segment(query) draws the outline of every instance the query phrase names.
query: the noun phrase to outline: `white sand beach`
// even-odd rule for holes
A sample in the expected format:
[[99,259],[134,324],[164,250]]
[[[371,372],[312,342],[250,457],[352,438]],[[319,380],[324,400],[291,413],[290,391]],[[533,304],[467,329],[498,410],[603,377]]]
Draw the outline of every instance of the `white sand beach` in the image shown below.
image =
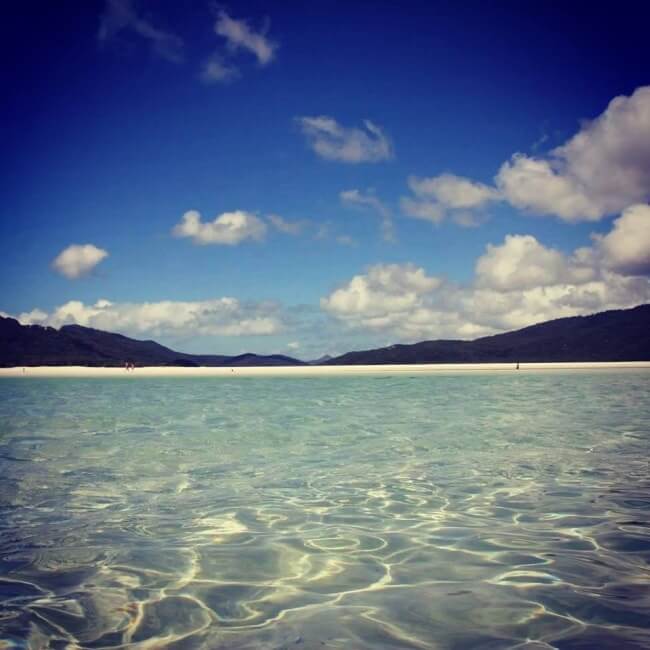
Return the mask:
[[[122,367],[51,366],[0,368],[0,377],[121,377],[126,378],[149,377],[269,376],[323,376],[389,374],[393,375],[410,374],[424,374],[474,371],[483,372],[489,371],[512,372],[518,370],[515,363],[487,363],[485,364],[409,364],[375,365],[319,366],[242,367],[138,367],[129,371]],[[650,361],[636,361],[632,362],[573,362],[551,363],[519,363],[519,372],[534,371],[582,370],[586,371],[605,370],[629,370],[650,369]]]

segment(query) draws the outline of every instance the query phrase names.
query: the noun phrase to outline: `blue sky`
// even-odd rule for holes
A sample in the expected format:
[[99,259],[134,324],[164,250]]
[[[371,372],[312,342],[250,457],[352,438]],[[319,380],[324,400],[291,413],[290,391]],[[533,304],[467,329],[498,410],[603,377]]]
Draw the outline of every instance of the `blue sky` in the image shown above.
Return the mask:
[[472,338],[556,317],[631,306],[650,300],[650,94],[643,3],[619,3],[614,10],[544,3],[533,10],[512,1],[488,8],[482,3],[240,3],[115,1],[79,3],[27,3],[8,11],[6,88],[12,89],[3,103],[3,216],[0,227],[1,311],[29,322],[60,326],[68,321],[156,340],[181,350],[209,353],[282,352],[305,358],[397,342],[437,338]]

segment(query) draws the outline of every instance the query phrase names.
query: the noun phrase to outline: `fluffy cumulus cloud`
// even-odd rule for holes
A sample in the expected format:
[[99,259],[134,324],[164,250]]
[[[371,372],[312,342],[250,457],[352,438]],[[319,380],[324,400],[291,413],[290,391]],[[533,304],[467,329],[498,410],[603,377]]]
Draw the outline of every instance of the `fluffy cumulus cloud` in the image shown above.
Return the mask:
[[[350,327],[378,332],[403,340],[417,340],[442,337],[471,338],[525,326],[555,318],[630,307],[650,301],[650,240],[648,233],[649,206],[640,204],[625,211],[607,235],[595,237],[594,246],[580,248],[569,254],[545,246],[531,235],[508,235],[500,245],[489,245],[476,262],[474,279],[469,285],[461,286],[427,275],[425,270],[408,264],[371,267],[366,273],[355,276],[346,284],[321,300],[321,308]],[[635,239],[635,247],[626,245],[629,238]]]
[[650,204],[639,204],[628,207],[614,223],[612,231],[606,235],[601,237],[595,236],[594,239],[607,267],[622,274],[635,275],[650,275]]
[[108,256],[108,252],[92,244],[79,245],[73,244],[64,249],[52,262],[52,268],[59,273],[70,279],[77,279],[86,275],[92,271],[100,262]]
[[199,211],[191,210],[183,214],[180,222],[174,227],[172,234],[177,237],[184,238],[190,238],[195,244],[208,245],[206,244],[236,245],[246,240],[262,241],[267,233],[267,227],[265,223],[253,214],[240,210],[223,213],[210,222],[203,222]]
[[595,221],[617,214],[634,204],[647,202],[650,198],[650,86],[639,87],[631,96],[620,96],[613,99],[603,113],[581,127],[579,131],[565,143],[541,157],[517,153],[502,164],[491,186],[450,174],[444,174],[428,178],[409,177],[408,183],[413,195],[404,197],[401,202],[402,212],[407,216],[439,223],[449,215],[459,225],[475,225],[481,221],[481,211],[493,201],[504,201],[528,214],[554,216],[568,222]]
[[268,65],[273,59],[278,45],[267,38],[267,27],[258,32],[252,29],[245,20],[238,20],[231,17],[224,11],[220,9],[215,26],[215,32],[226,40],[227,46],[230,51],[244,50],[254,55],[260,65]]
[[437,176],[425,178],[414,176],[409,177],[408,184],[414,196],[402,198],[401,203],[402,212],[407,216],[439,223],[449,214],[455,222],[462,226],[469,227],[479,224],[481,211],[488,203],[499,199],[500,195],[497,190],[484,184],[451,174],[446,173]]
[[512,206],[537,215],[553,215],[567,221],[589,220],[594,221],[602,217],[603,213],[597,202],[592,198],[587,190],[568,175],[557,171],[557,166],[548,160],[530,158],[521,154],[515,154],[511,160],[503,164],[497,176],[496,181],[504,196]]
[[391,210],[371,191],[365,193],[356,189],[342,191],[339,195],[340,200],[347,205],[371,209],[381,217],[381,230],[383,239],[387,241],[395,241],[395,236]]
[[543,246],[531,235],[507,235],[503,244],[496,246],[488,244],[485,254],[478,259],[476,266],[477,286],[485,288],[491,288],[499,291],[522,290],[538,287],[546,287],[563,283],[581,284],[595,278],[595,268],[579,255],[568,257],[558,250]]
[[410,315],[420,306],[422,296],[427,295],[439,287],[441,280],[435,277],[428,276],[423,269],[409,264],[403,265],[391,264],[389,265],[376,265],[369,268],[367,273],[355,276],[345,285],[321,300],[321,307],[331,314],[353,325],[376,329],[393,328],[406,315]]
[[174,34],[156,27],[148,20],[138,14],[133,0],[106,0],[105,8],[100,20],[100,25],[97,37],[101,46],[114,38],[121,32],[126,31],[136,35],[148,42],[154,54],[173,63],[181,63],[184,58],[184,43],[182,39]]
[[427,275],[424,269],[410,264],[393,264],[371,266],[367,272],[353,277],[348,283],[321,299],[321,308],[350,327],[387,335],[408,341],[437,336],[451,336],[469,338],[493,332],[492,330],[465,320],[456,310],[448,308],[450,293],[444,282],[439,278]]
[[[24,312],[20,314],[16,317],[22,324],[26,325],[30,325],[35,324],[42,325],[46,324],[49,315],[42,310],[36,308],[28,312]],[[2,313],[3,316],[9,316],[5,313]]]
[[408,181],[409,187],[417,196],[431,198],[444,207],[450,209],[465,209],[481,207],[490,201],[499,197],[498,192],[484,184],[475,182],[452,174],[447,173],[434,177],[428,178],[410,177]]
[[229,296],[210,300],[189,302],[179,301],[166,301],[143,303],[114,303],[103,299],[90,306],[80,301],[70,301],[58,307],[48,314],[38,309],[19,315],[18,319],[24,324],[38,324],[58,327],[68,324],[73,324],[132,335],[175,336],[219,335],[224,336],[272,335],[281,332],[285,326],[281,307],[275,303],[243,303]]
[[555,215],[566,221],[595,221],[622,211],[630,205],[650,199],[650,86],[638,88],[630,97],[622,96],[614,98],[602,114],[582,127],[579,132],[563,145],[553,150],[544,158],[533,158],[518,153],[502,166],[496,177],[496,183],[506,199],[515,207],[540,215]]
[[364,120],[363,128],[345,127],[339,124],[334,118],[324,116],[298,117],[297,121],[311,148],[321,157],[328,160],[350,163],[377,162],[390,159],[392,155],[392,147],[390,141],[381,128],[369,120]]
[[524,327],[535,323],[558,318],[586,314],[608,310],[628,308],[650,301],[650,283],[646,277],[630,277],[601,270],[592,281],[581,283],[560,283],[542,287],[534,287],[522,290],[501,291],[489,288],[474,287],[459,296],[459,313],[480,323],[496,332]]

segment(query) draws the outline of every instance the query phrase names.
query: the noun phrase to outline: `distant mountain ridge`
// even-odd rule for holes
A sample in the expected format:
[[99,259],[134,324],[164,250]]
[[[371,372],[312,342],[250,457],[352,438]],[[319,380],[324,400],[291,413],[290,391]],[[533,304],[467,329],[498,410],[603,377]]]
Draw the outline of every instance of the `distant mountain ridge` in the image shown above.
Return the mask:
[[[565,318],[545,322],[514,331],[469,341],[457,340],[434,340],[411,344],[400,344],[378,349],[350,352],[334,358],[322,357],[310,365],[350,365],[448,363],[485,363],[611,361],[650,361],[650,303],[630,309],[609,311],[591,315]],[[253,366],[299,366],[307,363],[285,355],[259,355],[248,353],[234,356],[189,354],[174,351],[151,340],[140,341],[121,335],[76,325],[66,325],[58,329],[34,325],[21,325],[16,319],[0,317],[0,367],[49,365],[120,366],[128,361],[140,366],[223,366],[230,367]]]
[[650,361],[650,303],[629,309],[608,311],[586,316],[568,317],[541,323],[518,330],[468,341],[458,340],[436,340],[347,353],[327,361],[327,365],[450,363],[547,362],[632,361]]
[[58,329],[36,325],[21,325],[16,319],[0,317],[0,367],[69,365],[74,366],[122,366],[128,361],[140,366],[225,366],[229,367],[254,366],[291,366],[304,365],[302,361],[283,355],[259,355],[248,353],[235,356],[219,355],[199,355],[176,352],[151,340],[141,341],[117,334],[76,325],[66,325]]

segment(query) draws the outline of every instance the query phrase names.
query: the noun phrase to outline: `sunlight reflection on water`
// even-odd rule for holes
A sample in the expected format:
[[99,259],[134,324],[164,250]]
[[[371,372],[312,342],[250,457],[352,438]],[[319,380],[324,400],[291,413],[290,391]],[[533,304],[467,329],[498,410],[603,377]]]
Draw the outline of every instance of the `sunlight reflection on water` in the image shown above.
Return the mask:
[[650,372],[446,374],[411,377],[235,378],[106,380],[40,379],[0,381],[0,636],[8,647],[49,647],[292,648],[593,648],[650,647],[650,472]]

